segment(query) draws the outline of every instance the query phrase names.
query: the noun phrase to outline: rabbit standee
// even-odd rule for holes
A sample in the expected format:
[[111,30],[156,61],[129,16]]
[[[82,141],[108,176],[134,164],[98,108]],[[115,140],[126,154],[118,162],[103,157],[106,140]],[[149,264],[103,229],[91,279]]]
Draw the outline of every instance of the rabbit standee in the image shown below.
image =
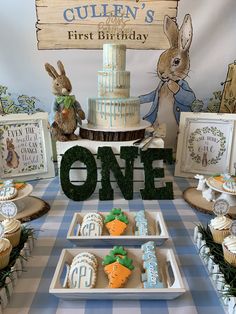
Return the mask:
[[50,115],[50,119],[51,131],[52,135],[55,140],[63,141],[74,140],[78,139],[78,136],[74,134],[74,133],[77,128],[78,124],[82,125],[82,120],[84,120],[85,116],[84,112],[81,107],[80,103],[74,98],[76,97],[70,94],[72,90],[72,86],[70,81],[66,74],[64,67],[61,61],[57,62],[60,74],[56,71],[54,67],[48,63],[45,64],[45,68],[49,75],[49,76],[53,78],[52,85],[52,92],[56,97],[54,102],[53,109]]
[[145,95],[140,96],[140,102],[145,103],[152,102],[152,105],[149,111],[143,118],[153,124],[159,123],[165,123],[167,126],[167,132],[165,140],[165,146],[175,148],[179,121],[181,112],[187,112],[191,111],[191,105],[196,98],[194,93],[187,83],[185,79],[188,75],[190,67],[189,49],[192,41],[193,32],[191,16],[187,14],[180,29],[178,29],[178,26],[167,14],[164,19],[164,32],[168,39],[170,46],[171,47],[162,53],[158,61],[156,70],[157,74],[161,81],[155,90]]
[[[112,172],[115,178],[117,184],[125,199],[133,199],[133,184],[134,162],[140,152],[140,159],[143,164],[144,178],[144,188],[140,190],[141,195],[143,199],[173,199],[173,189],[172,182],[165,182],[162,187],[156,188],[154,178],[164,178],[164,169],[159,167],[153,167],[153,162],[157,160],[165,160],[172,164],[172,149],[158,148],[151,148],[144,151],[139,150],[137,147],[129,146],[123,146],[120,150],[120,158],[125,161],[125,167],[123,172],[111,147],[105,146],[97,148],[97,157],[101,162],[101,187],[99,190],[99,200],[112,200],[114,197],[114,192],[110,181],[110,173]],[[94,156],[87,148],[80,146],[73,146],[66,151],[62,158],[60,166],[60,176],[61,186],[63,191],[67,197],[75,201],[83,201],[89,198],[95,191],[98,179],[97,166]],[[71,182],[70,171],[72,166],[78,161],[86,165],[87,174],[85,183],[81,185],[76,185]]]

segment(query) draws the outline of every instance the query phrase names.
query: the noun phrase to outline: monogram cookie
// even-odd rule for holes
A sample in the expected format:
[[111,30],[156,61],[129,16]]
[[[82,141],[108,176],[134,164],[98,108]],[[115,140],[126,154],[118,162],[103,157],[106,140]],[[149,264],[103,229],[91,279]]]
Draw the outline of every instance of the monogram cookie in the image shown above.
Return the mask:
[[68,284],[70,288],[76,288],[81,289],[85,288],[87,289],[92,288],[94,287],[96,283],[96,279],[97,275],[96,276],[96,271],[90,264],[80,261],[82,262],[76,263],[71,265],[69,272],[68,280]]
[[17,189],[15,189],[15,188],[11,186],[6,186],[8,187],[2,187],[0,190],[0,201],[9,200],[14,198],[15,196],[16,198],[17,193]]

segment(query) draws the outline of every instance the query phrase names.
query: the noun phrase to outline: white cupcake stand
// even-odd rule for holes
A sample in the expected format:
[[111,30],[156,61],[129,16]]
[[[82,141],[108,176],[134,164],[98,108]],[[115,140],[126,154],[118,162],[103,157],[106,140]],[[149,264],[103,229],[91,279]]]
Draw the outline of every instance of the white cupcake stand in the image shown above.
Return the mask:
[[[44,201],[43,200],[36,197],[29,195],[31,194],[33,190],[33,186],[32,185],[27,183],[23,188],[18,190],[18,193],[16,197],[12,199],[8,200],[0,201],[0,203],[3,202],[14,202],[17,207],[17,212],[16,219],[20,220],[22,222],[26,222],[37,218],[41,216],[47,212],[50,208],[49,204],[48,204]],[[0,213],[0,221],[4,220],[5,219]]]

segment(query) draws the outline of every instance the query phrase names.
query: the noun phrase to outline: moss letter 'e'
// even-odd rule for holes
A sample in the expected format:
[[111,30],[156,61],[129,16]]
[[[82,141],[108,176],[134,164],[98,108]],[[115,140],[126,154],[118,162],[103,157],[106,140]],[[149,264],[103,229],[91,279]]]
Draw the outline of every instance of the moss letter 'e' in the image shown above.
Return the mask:
[[159,188],[155,188],[155,184],[154,179],[157,178],[164,178],[164,168],[153,168],[152,164],[154,160],[165,160],[171,163],[173,162],[172,157],[172,149],[155,148],[151,148],[146,151],[140,151],[141,157],[141,161],[144,165],[145,181],[145,188],[140,191],[143,199],[150,200],[154,199],[158,200],[167,199],[173,199],[173,187],[172,182],[166,182],[164,187]]
[[[83,201],[89,198],[93,193],[96,187],[97,181],[97,169],[96,162],[91,152],[87,149],[83,147],[79,146],[74,146],[66,151],[61,160],[60,173],[61,187],[67,197],[75,201]],[[85,164],[87,168],[87,176],[86,180],[84,184],[79,186],[72,184],[70,180],[70,171],[72,164],[77,161],[79,161]]]
[[101,168],[102,166],[101,175],[102,175],[101,182],[102,187],[99,191],[99,196],[100,200],[112,200],[114,196],[112,188],[110,182],[110,170],[112,171],[119,187],[125,199],[133,199],[133,170],[134,160],[138,155],[138,147],[121,147],[120,154],[120,158],[126,160],[125,167],[125,175],[123,175],[119,165],[113,152],[111,147],[99,147],[98,149],[97,158],[101,160]]

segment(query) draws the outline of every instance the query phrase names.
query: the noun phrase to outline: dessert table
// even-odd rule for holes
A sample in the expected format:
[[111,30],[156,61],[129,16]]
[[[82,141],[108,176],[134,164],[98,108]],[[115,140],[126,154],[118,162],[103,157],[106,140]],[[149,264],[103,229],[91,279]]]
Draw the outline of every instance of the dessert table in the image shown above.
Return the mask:
[[[23,314],[27,313],[38,314],[64,313],[69,314],[75,313],[96,314],[136,313],[147,314],[151,312],[161,314],[167,313],[182,314],[209,313],[219,314],[225,312],[221,302],[208,276],[207,271],[200,258],[193,242],[193,231],[195,226],[199,221],[205,223],[212,217],[194,210],[182,199],[182,191],[197,181],[173,177],[174,167],[169,165],[166,171],[166,180],[173,181],[175,200],[149,201],[140,199],[138,192],[131,201],[124,200],[120,194],[116,195],[115,201],[99,201],[97,195],[84,202],[75,202],[68,199],[60,192],[58,176],[52,179],[34,181],[30,182],[34,187],[32,195],[43,199],[51,205],[50,211],[45,215],[29,223],[36,231],[37,240],[26,269],[16,286],[9,304],[3,313],[10,314]],[[48,291],[62,248],[72,248],[73,244],[66,239],[68,229],[75,211],[108,211],[113,207],[120,207],[125,210],[135,211],[143,209],[148,210],[161,210],[165,220],[171,238],[164,244],[164,248],[173,248],[179,265],[183,280],[187,290],[185,294],[174,300],[167,301],[149,300],[133,300],[128,301],[116,300],[63,301],[48,293]]]

